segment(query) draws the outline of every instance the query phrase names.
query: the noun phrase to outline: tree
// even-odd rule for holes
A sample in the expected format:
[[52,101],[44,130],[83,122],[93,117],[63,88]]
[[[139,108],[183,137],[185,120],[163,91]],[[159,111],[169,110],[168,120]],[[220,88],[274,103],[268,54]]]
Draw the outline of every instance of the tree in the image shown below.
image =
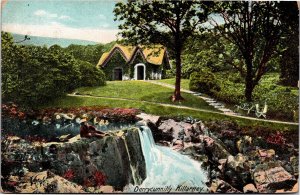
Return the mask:
[[200,71],[208,68],[211,72],[216,72],[232,70],[232,66],[238,66],[239,63],[241,63],[240,53],[235,45],[227,40],[219,34],[213,31],[207,32],[200,35],[189,38],[187,46],[183,53],[182,57],[185,63],[182,68],[182,77],[188,79],[193,72],[200,72]]
[[[278,48],[282,33],[282,24],[280,19],[283,15],[279,8],[279,3],[274,1],[268,1],[264,2],[256,1],[237,1],[235,2],[221,2],[217,3],[215,9],[218,16],[212,17],[211,18],[211,24],[228,40],[237,46],[244,62],[239,64],[238,66],[234,66],[240,73],[243,78],[245,78],[245,96],[247,101],[252,101],[252,93],[255,87],[259,82],[262,76],[269,70],[272,65],[269,61],[280,52]],[[219,16],[224,21],[217,21]]]
[[123,24],[119,25],[119,29],[122,30],[121,34],[125,41],[130,43],[146,45],[161,44],[167,47],[171,55],[175,57],[176,71],[176,79],[174,95],[172,97],[173,102],[183,100],[180,93],[180,86],[182,62],[181,55],[186,44],[186,40],[193,35],[201,32],[203,23],[207,21],[208,16],[210,12],[209,5],[212,2],[188,1],[181,0],[179,1],[166,1],[130,1],[126,4],[122,3],[117,3],[114,10],[116,20],[123,21]]
[[296,1],[292,2],[287,2],[281,1],[279,5],[283,13],[284,13],[281,18],[283,24],[284,34],[284,38],[281,44],[284,49],[280,62],[281,73],[280,76],[280,83],[284,85],[293,86],[297,86],[299,78],[299,52],[298,48],[299,44],[299,15],[297,3]]
[[22,46],[14,44],[12,36],[8,33],[2,32],[1,42],[2,50],[2,95],[3,101],[13,101],[23,106],[29,106],[42,104],[57,97],[62,95],[79,86],[81,74],[75,60],[72,56],[65,54],[59,46],[55,45],[49,48],[36,46]]

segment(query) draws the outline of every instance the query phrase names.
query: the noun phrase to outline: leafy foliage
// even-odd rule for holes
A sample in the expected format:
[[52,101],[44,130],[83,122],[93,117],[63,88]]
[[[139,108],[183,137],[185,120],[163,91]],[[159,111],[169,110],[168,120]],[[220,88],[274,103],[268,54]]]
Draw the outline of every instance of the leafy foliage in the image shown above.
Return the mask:
[[182,78],[189,78],[192,72],[196,72],[200,71],[204,68],[208,69],[213,72],[217,72],[227,70],[231,70],[233,66],[238,66],[239,63],[241,63],[241,57],[238,51],[236,46],[225,39],[217,33],[212,31],[210,32],[206,32],[199,36],[195,36],[189,39],[188,42],[189,43],[183,53],[183,57]]
[[[36,46],[23,46],[14,44],[12,36],[8,33],[2,32],[2,54],[3,58],[2,65],[2,93],[3,101],[13,101],[21,105],[36,105],[44,103],[54,98],[61,96],[66,93],[71,91],[76,88],[81,86],[81,76],[80,67],[72,55],[65,53],[61,47],[57,45],[54,45],[49,48]],[[98,70],[94,75],[97,79],[101,77],[101,81],[96,83],[100,85],[104,84],[104,78]],[[81,70],[85,71],[91,66],[83,67],[81,63]],[[89,75],[94,76],[90,73],[93,70],[89,70]]]
[[88,62],[84,61],[80,61],[78,60],[79,67],[79,71],[81,72],[80,86],[90,87],[97,86],[102,86],[106,84],[106,80],[104,72],[100,69],[96,68],[97,67]]
[[280,83],[287,86],[292,86],[296,87],[298,83],[299,77],[299,52],[298,48],[299,44],[299,22],[298,9],[297,2],[287,2],[281,1],[279,5],[284,14],[281,18],[283,25],[284,30],[283,39],[281,40],[281,44],[284,49],[282,53],[282,58],[280,59],[281,71],[280,79]]
[[214,91],[220,91],[220,88],[213,73],[212,73],[208,71],[202,71],[200,72],[194,72],[191,74],[189,88],[191,89],[189,90],[200,92],[200,93],[213,94]]
[[[262,105],[265,101],[268,105],[268,109],[267,116],[270,118],[289,120],[294,121],[298,121],[298,112],[299,106],[298,101],[299,97],[297,88],[287,87],[281,86],[277,84],[279,80],[279,73],[268,73],[262,77],[259,85],[254,89],[253,94],[253,101]],[[220,84],[221,90],[217,92],[213,93],[213,96],[220,100],[233,105],[239,105],[246,101],[244,94],[244,85],[238,73],[226,72],[220,72],[215,74],[217,79]]]

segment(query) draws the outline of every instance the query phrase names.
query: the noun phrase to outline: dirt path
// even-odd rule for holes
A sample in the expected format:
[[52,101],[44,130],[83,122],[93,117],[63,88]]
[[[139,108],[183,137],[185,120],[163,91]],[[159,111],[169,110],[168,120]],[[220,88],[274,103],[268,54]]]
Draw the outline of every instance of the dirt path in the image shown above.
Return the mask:
[[292,122],[288,122],[273,120],[269,120],[256,118],[244,116],[234,115],[232,115],[228,113],[222,113],[214,111],[202,109],[195,108],[184,106],[174,105],[170,104],[153,102],[149,101],[140,100],[125,98],[110,97],[100,96],[82,95],[68,94],[68,96],[77,97],[82,97],[93,98],[104,99],[121,100],[139,102],[146,103],[168,107],[184,109],[197,111],[201,112],[212,113],[227,116],[239,118],[247,119],[251,120],[268,122],[273,123],[283,124],[296,125],[300,125],[297,123]]

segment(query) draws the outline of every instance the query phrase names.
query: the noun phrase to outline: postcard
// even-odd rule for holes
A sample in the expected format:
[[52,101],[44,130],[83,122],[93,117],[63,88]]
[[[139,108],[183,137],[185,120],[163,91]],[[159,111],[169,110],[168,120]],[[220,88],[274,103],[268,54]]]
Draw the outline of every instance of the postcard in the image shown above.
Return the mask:
[[151,193],[294,193],[298,192],[299,157],[299,7],[296,1],[181,1],[142,0],[138,1],[124,0],[1,0],[1,193]]

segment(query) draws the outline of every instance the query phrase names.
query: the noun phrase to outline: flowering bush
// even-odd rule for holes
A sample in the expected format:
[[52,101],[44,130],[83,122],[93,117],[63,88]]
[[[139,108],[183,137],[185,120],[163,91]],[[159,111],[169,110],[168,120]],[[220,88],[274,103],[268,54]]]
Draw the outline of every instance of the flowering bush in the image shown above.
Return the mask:
[[283,134],[278,131],[277,130],[276,134],[272,134],[268,136],[266,140],[268,144],[269,143],[279,145],[285,145],[286,141],[286,140],[283,135]]

